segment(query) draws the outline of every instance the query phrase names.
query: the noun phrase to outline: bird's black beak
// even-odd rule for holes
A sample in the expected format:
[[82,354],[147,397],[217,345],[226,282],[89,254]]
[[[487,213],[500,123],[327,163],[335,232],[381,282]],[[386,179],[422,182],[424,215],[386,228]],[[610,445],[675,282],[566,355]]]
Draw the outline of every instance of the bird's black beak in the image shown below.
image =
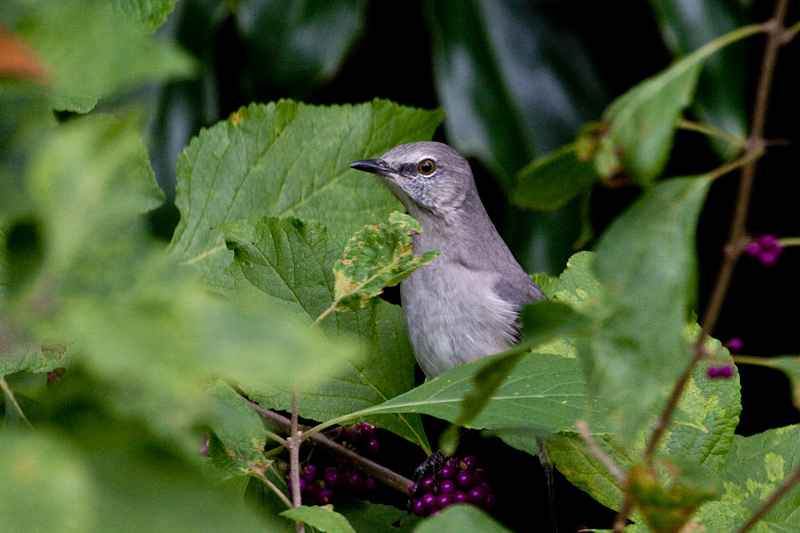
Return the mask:
[[380,159],[366,159],[353,162],[349,166],[352,168],[359,170],[376,174],[383,175],[391,171],[391,169],[386,162]]

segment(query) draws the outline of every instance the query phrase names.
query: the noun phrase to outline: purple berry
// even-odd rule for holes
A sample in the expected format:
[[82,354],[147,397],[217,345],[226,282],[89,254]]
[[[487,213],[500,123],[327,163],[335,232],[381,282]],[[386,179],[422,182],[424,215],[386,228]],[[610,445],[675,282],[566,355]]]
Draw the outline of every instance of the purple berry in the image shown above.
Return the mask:
[[409,494],[413,494],[415,492],[417,485],[416,483],[411,483],[413,484],[409,485],[408,489],[407,489]]
[[317,466],[310,464],[305,467],[305,473],[301,475],[302,479],[309,483],[317,480],[319,476],[319,472]]
[[780,254],[774,251],[765,251],[760,254],[759,259],[762,264],[766,266],[773,266],[777,261]]
[[468,497],[470,502],[476,505],[482,505],[485,501],[486,497],[485,493],[481,487],[474,487],[469,490]]
[[453,494],[453,502],[458,504],[459,503],[466,503],[469,501],[469,497],[467,493],[462,491],[458,491]]
[[743,341],[739,338],[731,338],[725,345],[730,351],[734,352],[742,350],[743,346]]
[[480,468],[478,468],[473,471],[473,476],[474,482],[477,486],[485,482],[486,478],[486,471]]
[[443,509],[447,507],[453,503],[453,497],[449,494],[440,494],[436,500],[436,507],[439,509]]
[[424,495],[421,499],[422,505],[425,510],[428,511],[432,510],[436,505],[437,497],[429,493]]
[[358,473],[354,472],[351,472],[345,475],[345,485],[349,490],[354,492],[361,488],[363,481],[362,477]]
[[473,486],[473,476],[469,471],[463,470],[457,474],[455,479],[456,485],[460,488],[467,490]]
[[412,502],[411,508],[411,512],[416,516],[420,517],[426,515],[426,510],[422,503],[422,499],[417,499]]
[[435,509],[428,515],[431,517],[435,516],[439,514],[440,514],[441,510],[437,509]]
[[372,438],[366,442],[363,447],[364,452],[368,455],[372,456],[377,454],[380,448],[379,442],[376,439]]
[[360,433],[363,437],[368,439],[374,437],[376,430],[375,426],[373,426],[367,423],[362,423],[359,425]]
[[485,509],[490,511],[496,508],[497,506],[497,498],[492,494],[488,494],[486,498],[484,505]]
[[449,480],[454,478],[456,473],[456,469],[448,464],[446,464],[441,467],[440,472],[440,476],[442,479]]
[[313,498],[318,495],[321,488],[318,482],[307,483],[307,484],[304,490],[301,489],[301,493],[304,497]]
[[474,471],[478,465],[478,461],[476,457],[472,456],[467,456],[461,461],[464,466],[465,464],[465,469],[469,471]]
[[718,378],[727,379],[731,378],[734,374],[734,369],[732,365],[724,365],[720,366],[709,366],[706,371],[707,376],[711,379],[716,379]]
[[317,495],[317,500],[320,505],[326,505],[333,502],[334,498],[334,492],[327,488],[320,489]]
[[375,488],[375,483],[374,479],[370,477],[366,477],[362,485],[362,492],[365,496],[373,492]]
[[358,439],[357,431],[355,425],[353,426],[345,426],[343,432],[343,437],[345,441],[351,444],[355,444]]
[[484,491],[486,495],[491,494],[492,491],[490,486],[489,484],[484,482],[480,486]]
[[340,485],[342,481],[342,476],[339,471],[336,467],[329,467],[324,471],[323,475],[323,479],[327,487],[334,489]]
[[452,494],[456,489],[455,483],[451,480],[443,480],[440,485],[440,490],[442,494]]
[[424,478],[420,483],[420,489],[425,493],[431,493],[435,485],[435,482],[433,478],[429,476]]

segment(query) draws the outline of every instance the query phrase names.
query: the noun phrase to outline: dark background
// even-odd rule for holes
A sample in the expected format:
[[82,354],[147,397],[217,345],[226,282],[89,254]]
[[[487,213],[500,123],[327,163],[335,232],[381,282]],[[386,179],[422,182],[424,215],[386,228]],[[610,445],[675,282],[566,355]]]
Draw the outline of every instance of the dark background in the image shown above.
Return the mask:
[[[161,32],[177,40],[198,58],[204,70],[198,79],[154,87],[143,97],[150,107],[151,152],[156,175],[172,200],[174,196],[174,168],[177,155],[193,135],[246,104],[292,97],[312,104],[357,103],[378,97],[429,109],[441,105],[437,90],[429,25],[423,1],[380,0],[366,4],[361,33],[334,74],[321,77],[312,74],[281,77],[275,65],[294,59],[277,56],[267,60],[253,35],[243,32],[234,15],[220,1],[184,0]],[[674,57],[662,39],[654,6],[662,2],[557,1],[507,2],[532,11],[553,39],[574,38],[580,47],[575,57],[587,58],[594,89],[587,98],[588,121],[597,120],[606,104],[639,82],[665,68]],[[746,256],[740,262],[714,336],[725,342],[734,336],[744,340],[743,354],[763,356],[800,353],[796,332],[800,286],[796,281],[800,257],[795,248],[788,248],[775,266],[767,269]],[[794,42],[782,50],[771,99],[766,138],[776,141],[760,164],[747,228],[754,235],[769,233],[784,237],[800,235],[796,193],[800,167],[797,147],[798,101],[798,46]],[[470,158],[479,190],[490,215],[526,269],[557,275],[572,252],[580,230],[580,206],[575,201],[555,214],[521,212],[509,205],[504,191],[480,159]],[[515,531],[538,529],[549,522],[544,477],[536,459],[507,447],[497,439],[467,434],[458,453],[478,455],[501,502],[496,517]],[[739,369],[742,383],[743,411],[737,433],[747,435],[800,421],[800,414],[792,407],[788,380],[778,371],[743,365]],[[730,222],[739,174],[735,173],[719,179],[712,188],[698,228],[699,280],[698,315],[702,313],[717,271]],[[574,531],[579,525],[608,528],[614,515],[557,475],[556,492],[561,532]],[[715,168],[721,161],[700,135],[679,131],[665,176],[696,174]],[[586,201],[594,237],[582,247],[588,250],[611,221],[641,193],[634,187],[609,187],[599,184]],[[765,39],[757,35],[736,48],[735,59],[744,72],[744,100],[749,118]],[[392,435],[382,435],[381,461],[408,476],[422,458],[420,452]],[[170,203],[152,215],[153,233],[168,240],[179,216]],[[772,13],[773,3],[765,0],[745,9],[737,2],[720,2],[739,6],[741,23],[766,21]],[[433,419],[426,421],[432,442],[445,425]],[[401,505],[400,498],[381,490],[375,497]],[[440,128],[435,140],[449,142],[446,128]],[[799,15],[796,3],[787,20],[791,25]],[[542,67],[558,69],[565,56]],[[260,38],[272,31],[268,23],[259,30]],[[534,244],[545,253],[531,259]],[[570,80],[580,91],[582,80]]]

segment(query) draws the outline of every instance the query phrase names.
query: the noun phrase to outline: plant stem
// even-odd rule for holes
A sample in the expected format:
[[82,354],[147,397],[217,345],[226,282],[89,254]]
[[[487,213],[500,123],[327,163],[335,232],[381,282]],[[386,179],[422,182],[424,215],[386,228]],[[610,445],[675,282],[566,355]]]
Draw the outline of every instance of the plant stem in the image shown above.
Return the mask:
[[773,507],[800,479],[800,464],[781,482],[779,486],[770,496],[750,517],[735,533],[745,533]]
[[257,471],[253,471],[252,475],[261,481],[269,487],[284,503],[288,508],[293,508],[293,504],[277,486],[273,483],[264,475]]
[[[289,444],[290,460],[290,475],[292,482],[292,493],[293,507],[296,508],[302,506],[302,501],[300,488],[299,467],[299,451],[301,443],[300,434],[298,427],[298,395],[296,387],[293,389],[291,419],[290,424],[290,436],[286,439]],[[296,520],[295,525],[296,533],[305,533],[304,524]]]
[[12,390],[8,385],[4,376],[0,378],[0,387],[16,410],[20,416],[22,420],[24,420],[27,425],[33,429],[33,425],[31,423],[27,418],[20,406],[16,400]]
[[316,326],[317,325],[326,317],[335,310],[338,301],[334,301],[329,308],[328,308],[319,315],[312,324],[312,326]]
[[579,420],[575,423],[579,436],[583,440],[592,456],[599,460],[612,475],[620,486],[624,488],[626,484],[626,480],[625,476],[616,464],[602,451],[593,438],[587,423],[583,420]]
[[[398,474],[387,468],[359,455],[335,442],[321,433],[313,433],[308,438],[311,442],[332,457],[349,463],[368,475],[382,482],[388,486],[407,494],[412,481]],[[264,408],[255,403],[250,401],[251,406],[263,420],[282,432],[287,433],[291,430],[290,420],[274,411]]]
[[731,134],[724,130],[705,124],[699,123],[682,118],[678,124],[678,128],[689,131],[693,131],[712,137],[716,137],[725,141],[734,146],[741,148],[744,143],[744,139]]

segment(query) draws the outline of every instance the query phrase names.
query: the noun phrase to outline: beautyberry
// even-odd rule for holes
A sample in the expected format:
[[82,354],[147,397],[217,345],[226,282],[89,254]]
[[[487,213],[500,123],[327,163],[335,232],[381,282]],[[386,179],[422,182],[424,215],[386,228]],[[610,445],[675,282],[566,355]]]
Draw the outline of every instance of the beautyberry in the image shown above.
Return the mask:
[[334,494],[333,491],[327,488],[322,488],[324,489],[320,489],[317,495],[317,500],[320,505],[326,505],[333,502],[334,498]]

